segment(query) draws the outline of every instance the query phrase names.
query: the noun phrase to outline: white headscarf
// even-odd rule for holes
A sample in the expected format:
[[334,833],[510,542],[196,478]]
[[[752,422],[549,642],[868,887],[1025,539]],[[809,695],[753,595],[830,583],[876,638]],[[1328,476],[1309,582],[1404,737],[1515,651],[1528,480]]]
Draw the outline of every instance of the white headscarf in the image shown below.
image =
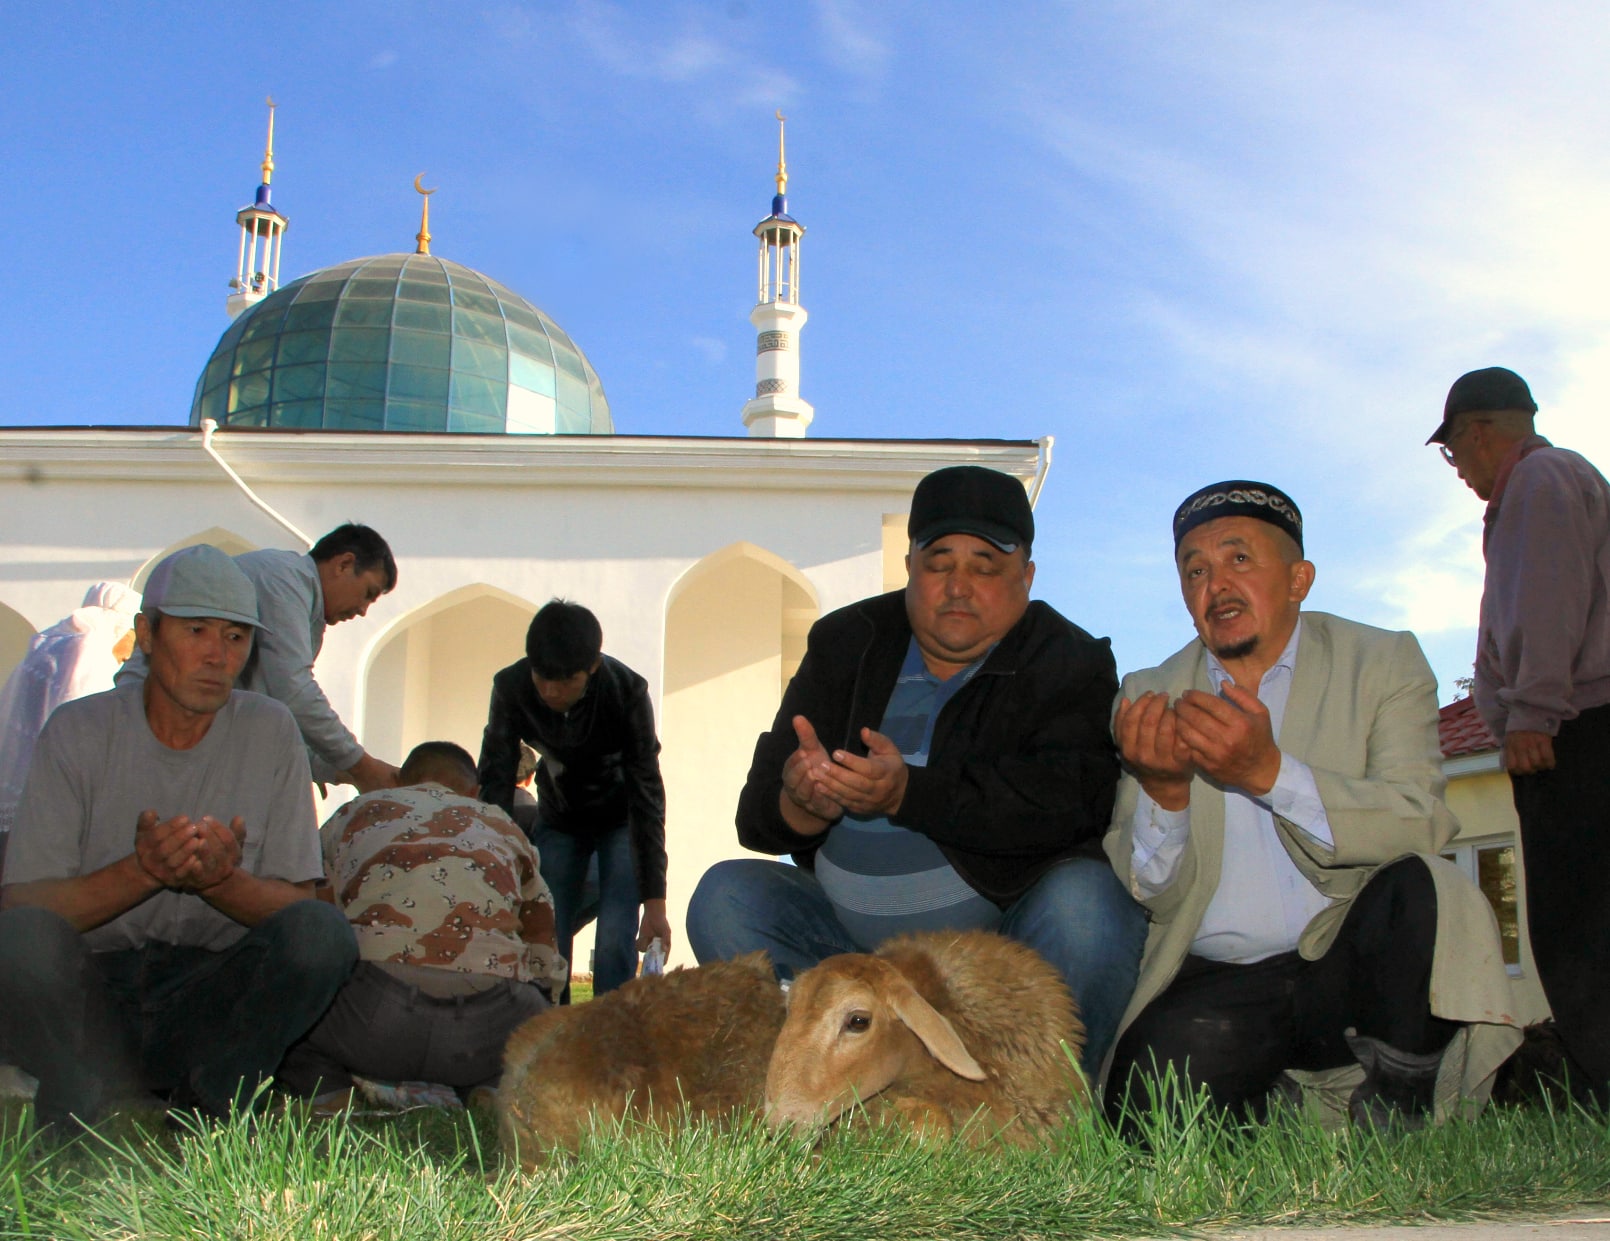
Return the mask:
[[0,690],[0,832],[10,831],[20,801],[35,742],[51,712],[63,702],[111,688],[120,663],[113,648],[132,629],[141,596],[126,586],[111,582],[99,582],[89,588],[79,609],[33,637],[27,653]]

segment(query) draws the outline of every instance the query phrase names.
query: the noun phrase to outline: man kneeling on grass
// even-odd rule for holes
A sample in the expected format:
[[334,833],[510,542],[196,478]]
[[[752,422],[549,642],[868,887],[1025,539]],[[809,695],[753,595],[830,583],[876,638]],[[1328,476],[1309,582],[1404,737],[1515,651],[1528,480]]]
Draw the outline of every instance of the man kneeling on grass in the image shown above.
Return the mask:
[[1115,1119],[1146,1099],[1145,1078],[1169,1067],[1229,1111],[1261,1117],[1270,1101],[1295,1091],[1289,1072],[1362,1075],[1348,1103],[1355,1124],[1417,1123],[1433,1109],[1444,1061],[1467,1099],[1484,1100],[1494,1071],[1519,1041],[1496,924],[1481,892],[1439,854],[1457,827],[1443,801],[1435,679],[1415,637],[1301,609],[1316,572],[1303,555],[1303,517],[1288,495],[1264,483],[1235,480],[1204,487],[1180,504],[1173,521],[1176,568],[1198,637],[1162,665],[1126,677],[1115,715],[1115,737],[1126,767],[1106,848],[1115,866],[1152,918],[1138,985],[1123,1020],[1105,1097]]
[[48,720],[33,755],[0,892],[0,1052],[40,1080],[35,1106],[40,1124],[95,1123],[116,1110],[152,1111],[162,1091],[170,1105],[218,1116],[245,1102],[325,1008],[357,959],[353,934],[337,912],[313,897],[320,869],[307,754],[291,713],[275,700],[233,688],[253,642],[258,615],[254,586],[224,552],[203,544],[179,551],[156,566],[146,587],[135,637],[150,666],[145,680],[64,704]]
[[538,854],[519,827],[501,810],[480,801],[474,759],[451,742],[426,742],[412,750],[400,771],[400,787],[367,792],[336,811],[321,831],[327,873],[336,904],[356,930],[361,961],[323,1019],[287,1056],[276,1081],[289,1093],[316,1099],[320,1110],[335,1110],[350,1100],[354,1075],[391,1082],[428,1081],[467,1090],[497,1080],[505,1040],[515,1027],[550,1004],[538,987],[564,987],[568,967],[556,951],[553,899],[540,874]]

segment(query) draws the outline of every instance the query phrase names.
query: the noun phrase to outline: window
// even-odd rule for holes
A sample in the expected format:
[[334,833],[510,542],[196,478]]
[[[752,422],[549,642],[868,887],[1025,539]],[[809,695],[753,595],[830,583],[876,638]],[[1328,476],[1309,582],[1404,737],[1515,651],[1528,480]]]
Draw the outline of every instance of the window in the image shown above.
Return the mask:
[[1504,961],[1510,975],[1520,974],[1520,937],[1517,894],[1518,879],[1515,848],[1512,841],[1499,840],[1461,846],[1443,851],[1443,856],[1458,865],[1482,891],[1492,907],[1499,926]]

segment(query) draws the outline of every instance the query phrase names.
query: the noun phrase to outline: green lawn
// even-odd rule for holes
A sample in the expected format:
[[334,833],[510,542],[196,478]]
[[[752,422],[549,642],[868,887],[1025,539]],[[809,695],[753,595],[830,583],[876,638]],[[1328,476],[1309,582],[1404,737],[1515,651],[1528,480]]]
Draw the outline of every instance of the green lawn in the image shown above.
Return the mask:
[[928,1145],[897,1132],[857,1130],[834,1134],[819,1146],[769,1136],[756,1123],[599,1133],[578,1157],[525,1178],[499,1161],[491,1116],[426,1112],[314,1122],[280,1116],[176,1136],[91,1138],[48,1152],[24,1136],[24,1113],[0,1114],[0,1237],[107,1238],[339,1238],[345,1241],[550,1238],[648,1241],[805,1239],[1136,1237],[1227,1226],[1409,1221],[1602,1208],[1610,1199],[1610,1139],[1605,1120],[1572,1110],[1491,1108],[1475,1122],[1388,1137],[1325,1132],[1292,1116],[1249,1130],[1194,1116],[1154,1124],[1143,1147],[1127,1145],[1096,1121],[1074,1122],[1044,1150],[970,1149],[962,1145]]

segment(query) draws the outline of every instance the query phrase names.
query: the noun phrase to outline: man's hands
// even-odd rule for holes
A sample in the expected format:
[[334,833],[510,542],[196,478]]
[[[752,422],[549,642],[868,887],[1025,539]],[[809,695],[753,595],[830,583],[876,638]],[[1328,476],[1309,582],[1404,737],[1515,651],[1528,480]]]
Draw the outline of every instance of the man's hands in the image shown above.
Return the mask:
[[358,788],[360,793],[372,792],[378,789],[395,787],[399,777],[399,769],[366,753],[343,774],[349,783]]
[[840,750],[828,755],[807,718],[797,715],[792,722],[800,744],[784,763],[780,807],[786,820],[801,834],[817,835],[847,812],[861,815],[894,814],[903,802],[909,771],[899,750],[889,738],[867,727],[860,733],[869,750],[865,758]]
[[784,763],[782,778],[782,808],[785,816],[798,830],[807,831],[795,822],[797,816],[790,813],[790,807],[820,822],[809,834],[818,833],[841,816],[844,808],[831,798],[819,784],[818,773],[831,765],[831,760],[808,720],[801,715],[791,720],[800,744]]
[[1133,701],[1122,699],[1117,710],[1114,727],[1115,738],[1122,757],[1145,791],[1161,807],[1168,810],[1183,810],[1189,805],[1189,787],[1195,768],[1189,748],[1179,736],[1177,715],[1164,693],[1150,692]]
[[1175,705],[1178,733],[1188,747],[1195,765],[1218,782],[1242,789],[1256,798],[1268,795],[1280,773],[1281,755],[1273,737],[1269,713],[1254,693],[1226,681],[1221,696],[1194,690],[1186,691]]
[[669,954],[672,943],[672,934],[664,898],[644,900],[639,932],[636,941],[636,947],[639,952],[646,950],[655,938],[660,938],[664,951]]
[[1527,775],[1553,769],[1556,765],[1552,735],[1540,731],[1522,730],[1513,730],[1506,733],[1503,745],[1503,766],[1511,775]]
[[1134,702],[1121,700],[1115,721],[1115,738],[1124,760],[1150,797],[1163,809],[1182,810],[1189,804],[1190,779],[1199,770],[1222,784],[1237,787],[1256,797],[1266,796],[1274,786],[1281,767],[1281,754],[1273,738],[1268,711],[1253,693],[1226,681],[1222,696],[1188,689],[1172,707],[1162,693],[1147,693]]
[[137,818],[134,854],[141,870],[161,888],[197,893],[202,893],[229,878],[241,860],[245,836],[245,820],[238,815],[226,826],[209,815],[193,820],[184,814],[161,821],[154,810],[146,810]]

